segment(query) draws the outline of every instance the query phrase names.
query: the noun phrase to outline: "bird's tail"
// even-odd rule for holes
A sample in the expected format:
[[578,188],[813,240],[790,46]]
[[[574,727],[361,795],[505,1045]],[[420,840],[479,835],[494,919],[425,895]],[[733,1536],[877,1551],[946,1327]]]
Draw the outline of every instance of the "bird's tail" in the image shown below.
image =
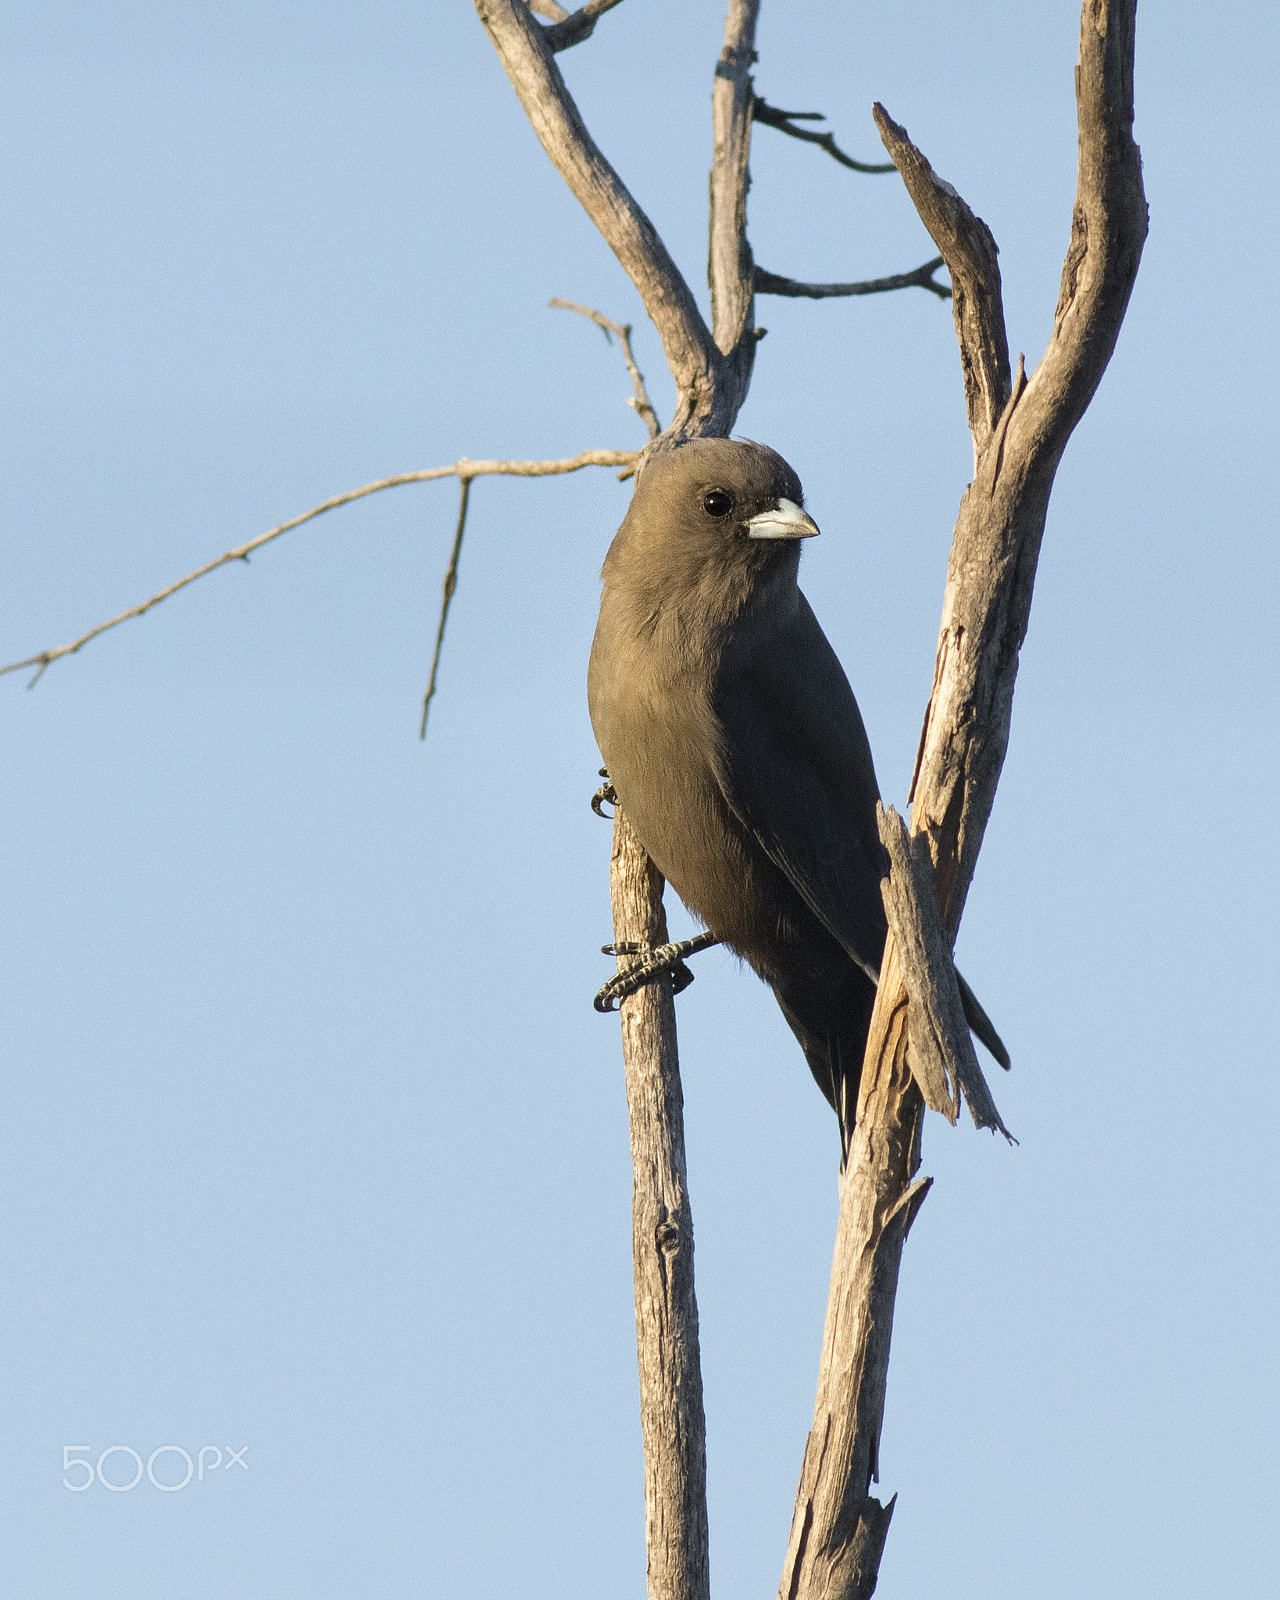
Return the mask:
[[855,1119],[860,1078],[875,989],[858,969],[850,968],[848,982],[833,988],[792,982],[772,985],[782,1013],[800,1044],[817,1085],[837,1115],[841,1141],[841,1171],[847,1158]]
[[[784,1016],[800,1044],[816,1083],[838,1117],[841,1142],[841,1171],[846,1163],[855,1121],[859,1084],[876,989],[860,969],[850,969],[848,981],[837,986],[784,982],[771,985]],[[971,1031],[1006,1071],[1011,1065],[1009,1054],[990,1020],[962,975],[956,972],[964,1012]]]
[[1011,1069],[1011,1060],[1008,1051],[993,1025],[968,984],[957,968],[956,973],[963,1009],[970,1029],[1001,1067],[1007,1071]]

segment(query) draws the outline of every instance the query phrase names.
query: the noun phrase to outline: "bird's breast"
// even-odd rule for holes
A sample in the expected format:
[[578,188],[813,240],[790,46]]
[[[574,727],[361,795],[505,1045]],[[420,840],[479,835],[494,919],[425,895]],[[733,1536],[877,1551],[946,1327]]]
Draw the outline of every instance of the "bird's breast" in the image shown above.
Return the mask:
[[811,918],[790,886],[731,808],[722,785],[723,730],[713,710],[718,654],[663,648],[654,637],[658,630],[608,628],[603,608],[589,669],[589,704],[594,731],[622,808],[646,851],[689,909],[764,975],[774,977],[779,948],[799,938],[798,925]]

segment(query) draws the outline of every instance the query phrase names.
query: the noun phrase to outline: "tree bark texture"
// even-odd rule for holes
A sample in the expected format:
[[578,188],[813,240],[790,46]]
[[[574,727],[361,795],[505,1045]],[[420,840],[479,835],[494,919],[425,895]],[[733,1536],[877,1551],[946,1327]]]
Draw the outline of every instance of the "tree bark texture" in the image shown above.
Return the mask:
[[[1079,129],[1078,183],[1071,237],[1053,335],[1041,365],[1028,383],[1021,365],[1010,383],[1000,284],[991,234],[879,105],[874,112],[882,137],[950,271],[975,458],[975,477],[963,496],[952,545],[934,677],[912,784],[912,831],[927,840],[944,925],[953,944],[1007,747],[1014,685],[1053,477],[1065,443],[1095,391],[1116,342],[1148,227],[1139,153],[1131,135],[1135,0],[1084,0],[1076,81]],[[862,1075],[855,1132],[844,1177],[817,1396],[779,1593],[780,1600],[864,1600],[873,1594],[889,1511],[868,1493],[877,1472],[894,1294],[903,1242],[927,1187],[917,1180],[922,1098],[909,1066],[908,1000],[892,935],[886,945]]]
[[709,187],[709,234],[708,281],[712,298],[712,331],[717,347],[726,358],[730,370],[720,381],[738,394],[736,411],[747,395],[755,352],[754,315],[755,268],[747,234],[748,167],[754,94],[751,70],[754,59],[754,39],[760,0],[730,0],[724,43],[715,71],[712,93],[714,148]]
[[890,874],[881,884],[887,919],[903,983],[909,997],[907,1028],[910,1045],[908,1063],[928,1107],[956,1123],[962,1097],[969,1106],[976,1126],[994,1128],[1010,1137],[999,1116],[978,1063],[935,890],[933,868],[926,837],[910,834],[895,809],[876,805],[879,832],[891,864]]
[[[1078,191],[1052,338],[1033,377],[1010,369],[995,243],[989,231],[878,104],[873,114],[890,155],[949,270],[975,464],[953,537],[933,683],[911,787],[911,871],[932,869],[937,901],[914,884],[931,933],[915,951],[917,1005],[928,986],[917,969],[949,959],[1007,747],[1013,690],[1057,461],[1111,357],[1147,232],[1140,159],[1132,137],[1135,0],[1083,0],[1076,81],[1079,131]],[[877,1470],[894,1300],[902,1246],[929,1184],[917,1179],[924,1100],[913,1072],[907,994],[892,933],[886,946],[862,1075],[856,1126],[844,1178],[817,1396],[780,1590],[781,1600],[860,1600],[873,1592],[891,1511],[868,1493]],[[755,343],[752,293],[757,281],[746,236],[747,163],[753,102],[750,73],[759,0],[731,0],[713,92],[715,151],[711,183],[711,330],[657,233],[588,134],[553,59],[608,7],[592,3],[556,34],[536,23],[523,0],[474,0],[498,55],[548,155],[635,283],[659,332],[678,393],[675,418],[651,451],[700,435],[728,435],[747,392]],[[689,1216],[670,980],[664,977],[623,1002],[622,1021],[635,1167],[635,1261],[651,1597],[707,1595],[704,1438]],[[666,942],[660,879],[617,814],[612,879],[616,938],[652,946]],[[950,995],[934,1013],[939,1040],[947,1032]],[[941,1098],[934,1072],[914,1062],[935,1101]]]
[[[633,1166],[633,1259],[643,1444],[649,1600],[709,1600],[709,1575],[704,1418],[694,1277],[692,1220],[688,1194],[674,1004],[667,974],[623,1000],[620,1011]],[[616,939],[654,948],[667,942],[662,880],[619,809],[615,810],[611,871],[611,891]]]

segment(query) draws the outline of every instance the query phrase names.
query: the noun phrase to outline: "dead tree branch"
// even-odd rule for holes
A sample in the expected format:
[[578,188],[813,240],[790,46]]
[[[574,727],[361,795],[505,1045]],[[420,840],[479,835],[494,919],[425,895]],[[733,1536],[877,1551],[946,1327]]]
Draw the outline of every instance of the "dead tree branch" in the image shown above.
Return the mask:
[[939,255],[910,272],[873,279],[843,283],[820,284],[800,282],[756,267],[754,277],[755,293],[789,297],[801,297],[814,299],[859,296],[889,292],[911,287],[922,287],[944,300],[952,297],[951,287],[936,280],[934,275],[945,263]]
[[798,140],[815,144],[848,169],[866,174],[883,174],[895,171],[894,163],[864,163],[848,156],[837,144],[832,132],[819,132],[794,126],[795,122],[827,120],[824,113],[786,111],[770,106],[758,95],[754,101],[753,117],[755,122],[774,128]]
[[331,511],[389,489],[451,477],[469,480],[483,476],[549,476],[577,471],[588,466],[634,466],[639,452],[611,450],[588,450],[562,460],[528,461],[494,460],[470,461],[465,458],[451,465],[394,475],[340,494],[226,552],[189,573],[137,605],[92,628],[70,643],[0,666],[0,675],[35,667],[31,688],[52,662],[78,652],[85,644],[127,621],[139,617],[199,579],[234,561],[247,562],[253,553],[288,532]]
[[932,862],[924,835],[910,835],[895,808],[876,805],[880,837],[889,856],[891,871],[881,884],[886,915],[908,998],[908,1063],[927,1106],[945,1116],[954,1125],[962,1098],[969,1106],[976,1127],[997,1129],[1012,1140],[1000,1117],[979,1066],[934,885]]
[[643,376],[635,360],[631,343],[632,325],[618,323],[600,312],[579,303],[554,296],[548,303],[551,307],[571,310],[591,321],[603,331],[608,342],[611,335],[617,338],[633,385],[634,396],[627,401],[645,423],[652,441],[662,432],[658,418],[649,398]]
[[708,279],[711,292],[714,342],[723,356],[720,388],[732,391],[734,417],[747,395],[757,342],[754,325],[754,267],[747,235],[748,166],[754,93],[750,70],[755,58],[754,43],[760,0],[729,0],[723,47],[714,72],[712,95],[714,148],[710,184]]
[[[544,37],[549,50],[554,54],[586,40],[593,34],[597,18],[620,4],[622,0],[589,0],[588,4],[571,14],[563,14],[554,20],[553,25],[544,29]],[[563,10],[557,6],[556,11]]]
[[924,222],[945,258],[952,281],[954,314],[964,377],[967,412],[976,452],[983,449],[1010,396],[1011,376],[996,245],[990,231],[951,186],[937,178],[927,160],[877,102],[872,112],[887,148],[899,164],[905,185]]
[[[746,395],[755,351],[753,262],[746,240],[746,200],[753,91],[750,77],[759,0],[731,0],[713,86],[714,149],[710,188],[709,268],[714,332],[708,329],[681,274],[651,224],[589,136],[537,25],[519,0],[475,0],[477,11],[544,149],[636,286],[658,331],[677,390],[676,415],[652,448],[703,435],[728,436]],[[622,1041],[631,1119],[634,1178],[633,1247],[646,1483],[646,1527],[650,1600],[705,1600],[708,1593],[704,1435],[692,1253],[692,1228],[684,1176],[683,1130],[677,1046],[669,978],[663,978],[622,1003]],[[611,879],[616,943],[665,944],[662,882],[617,809]]]
[[[705,1429],[693,1265],[694,1240],[688,1192],[672,979],[666,974],[622,1000],[620,1011],[633,1163],[633,1261],[642,1429],[645,1445],[646,1544],[649,1600],[709,1600],[708,1532],[705,1481]],[[615,809],[611,869],[611,890],[616,940],[655,950],[669,941],[662,902],[663,882],[619,809]],[[619,956],[620,973],[629,963]]]
[[513,87],[547,155],[630,276],[658,330],[678,394],[677,415],[670,428],[677,433],[708,431],[724,405],[717,380],[722,360],[692,294],[654,227],[590,137],[541,31],[522,0],[475,0],[476,8]]
[[[883,138],[951,271],[976,464],[955,528],[934,676],[913,786],[912,832],[927,840],[947,938],[954,942],[1006,749],[1015,679],[1053,477],[1067,439],[1089,402],[1116,343],[1148,228],[1139,154],[1132,137],[1135,0],[1084,0],[1077,74],[1079,165],[1072,233],[1052,339],[1032,380],[1010,383],[998,278],[989,234],[883,111],[876,110]],[[922,1193],[917,1174],[923,1100],[908,1067],[908,1001],[892,936],[886,947],[864,1063],[855,1130],[845,1174],[816,1402],[779,1594],[782,1600],[862,1600],[873,1591],[889,1513],[868,1491],[877,1471],[893,1302],[903,1240]]]
[[751,291],[745,243],[731,236],[739,222],[745,235],[746,154],[750,122],[749,70],[759,0],[732,0],[713,101],[717,132],[712,187],[720,198],[713,202],[713,299],[716,336],[708,329],[692,294],[656,230],[590,136],[554,60],[543,31],[522,0],[475,0],[476,8],[509,79],[547,155],[633,281],[659,333],[677,391],[676,414],[662,438],[666,443],[701,435],[728,435],[746,394],[756,342],[750,316]]

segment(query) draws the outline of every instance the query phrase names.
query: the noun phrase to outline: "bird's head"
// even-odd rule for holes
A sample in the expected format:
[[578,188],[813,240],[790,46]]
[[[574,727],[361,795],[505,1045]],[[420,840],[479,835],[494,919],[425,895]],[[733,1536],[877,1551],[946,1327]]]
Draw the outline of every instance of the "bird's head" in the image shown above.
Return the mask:
[[770,576],[793,585],[798,565],[799,541],[820,532],[803,507],[803,492],[797,475],[782,457],[770,448],[751,441],[700,439],[653,455],[639,476],[630,507],[605,566],[606,582],[621,565],[629,582],[659,585],[674,595],[697,591],[711,604],[713,595],[722,594],[726,602],[741,604]]

